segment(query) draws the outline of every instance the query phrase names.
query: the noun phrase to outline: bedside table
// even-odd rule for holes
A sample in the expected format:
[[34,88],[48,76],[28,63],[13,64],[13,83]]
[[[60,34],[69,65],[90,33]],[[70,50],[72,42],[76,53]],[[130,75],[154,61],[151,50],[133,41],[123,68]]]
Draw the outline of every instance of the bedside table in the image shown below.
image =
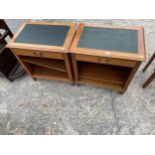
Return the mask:
[[78,84],[86,83],[90,84],[94,84],[98,86],[101,86],[113,89],[121,93],[125,92],[134,76],[140,65],[142,61],[146,60],[145,45],[144,36],[144,32],[143,28],[137,27],[118,26],[102,25],[84,24],[80,24],[77,31],[73,42],[71,48],[70,52],[72,55],[72,61],[74,70],[75,82]]
[[43,79],[63,80],[64,81],[73,82],[73,78],[72,73],[70,61],[68,52],[70,47],[75,30],[75,25],[72,23],[58,23],[38,22],[25,22],[20,28],[19,30],[7,46],[8,47],[9,47],[16,57],[21,64],[30,76],[34,79],[42,78]]

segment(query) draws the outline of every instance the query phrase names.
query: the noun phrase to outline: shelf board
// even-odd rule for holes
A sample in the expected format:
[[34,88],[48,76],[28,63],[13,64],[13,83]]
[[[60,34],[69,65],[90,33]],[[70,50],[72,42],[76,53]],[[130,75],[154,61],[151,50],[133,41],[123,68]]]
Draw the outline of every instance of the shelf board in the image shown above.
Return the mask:
[[64,80],[68,81],[67,76],[67,74],[66,73],[54,70],[39,66],[33,65],[32,69],[33,71],[33,75],[32,73],[33,77],[38,78],[48,79],[51,80],[51,79],[58,80]]
[[112,82],[99,81],[93,80],[83,79],[79,79],[77,82],[77,83],[82,84],[88,84],[95,85],[100,87],[111,88],[118,91],[123,91],[123,85],[119,84],[111,83]]
[[66,72],[65,64],[64,61],[60,60],[49,59],[43,58],[36,58],[23,56],[22,58],[21,56],[22,61],[27,62],[25,63],[30,63],[36,65],[44,67],[58,71],[62,72]]
[[95,81],[102,83],[106,83],[106,82],[110,84],[110,83],[113,84],[120,85],[122,86],[125,82],[129,73],[129,71],[130,69],[122,67],[114,66],[99,64],[91,63],[79,62],[79,71],[80,79]]

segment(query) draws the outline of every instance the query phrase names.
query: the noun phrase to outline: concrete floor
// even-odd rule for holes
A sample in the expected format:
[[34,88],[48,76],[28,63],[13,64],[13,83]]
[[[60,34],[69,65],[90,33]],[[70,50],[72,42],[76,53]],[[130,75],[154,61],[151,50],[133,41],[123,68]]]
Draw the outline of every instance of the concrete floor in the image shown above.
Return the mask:
[[[141,71],[146,62],[144,62],[137,73],[127,91],[124,95],[120,95],[110,90],[89,85],[75,86],[66,83],[55,81],[39,80],[35,82],[29,77],[27,75],[11,83],[4,78],[0,78],[0,134],[98,134],[96,135],[105,134],[155,134],[155,82],[153,83],[147,88],[145,90],[141,88],[141,85],[152,72],[154,68],[154,63],[144,75]],[[70,21],[90,23],[100,23],[118,25],[128,25],[143,26],[145,29],[145,35],[147,51],[150,55],[155,48],[155,20],[49,20],[52,21]],[[14,33],[23,21],[24,20],[8,20],[6,21]]]

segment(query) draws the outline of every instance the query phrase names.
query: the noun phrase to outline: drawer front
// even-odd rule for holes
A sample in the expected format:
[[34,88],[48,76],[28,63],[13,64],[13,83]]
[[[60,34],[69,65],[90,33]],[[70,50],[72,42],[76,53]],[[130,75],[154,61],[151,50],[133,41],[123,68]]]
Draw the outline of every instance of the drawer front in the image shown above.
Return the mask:
[[39,57],[47,58],[60,59],[64,59],[63,56],[63,54],[61,53],[51,52],[45,51],[41,51],[29,50],[25,50],[13,49],[13,52],[18,55],[22,56],[26,56]]
[[100,57],[92,56],[82,55],[76,54],[75,56],[76,60],[90,62],[99,63],[113,65],[120,66],[129,67],[133,67],[137,64],[136,63],[135,61],[125,60],[120,59],[108,58]]

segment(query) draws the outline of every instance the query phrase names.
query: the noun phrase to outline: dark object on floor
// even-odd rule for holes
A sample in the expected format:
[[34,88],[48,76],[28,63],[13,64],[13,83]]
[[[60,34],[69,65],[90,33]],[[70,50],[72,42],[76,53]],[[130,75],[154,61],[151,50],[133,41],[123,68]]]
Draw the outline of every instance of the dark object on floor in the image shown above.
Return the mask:
[[[146,88],[155,78],[155,69],[154,71],[151,75],[145,82],[142,86],[144,88]],[[151,64],[155,58],[155,50],[154,53],[151,57],[147,64],[146,65],[143,70],[144,73]]]
[[6,48],[7,43],[6,38],[7,37],[9,36],[11,39],[13,36],[13,34],[3,19],[0,19],[0,30],[3,30],[4,31],[2,35],[0,32],[0,75],[2,75],[2,76],[7,78],[8,80],[12,81],[18,77],[19,77],[25,73],[25,72],[20,66],[17,60],[13,54],[10,50],[11,49]]

